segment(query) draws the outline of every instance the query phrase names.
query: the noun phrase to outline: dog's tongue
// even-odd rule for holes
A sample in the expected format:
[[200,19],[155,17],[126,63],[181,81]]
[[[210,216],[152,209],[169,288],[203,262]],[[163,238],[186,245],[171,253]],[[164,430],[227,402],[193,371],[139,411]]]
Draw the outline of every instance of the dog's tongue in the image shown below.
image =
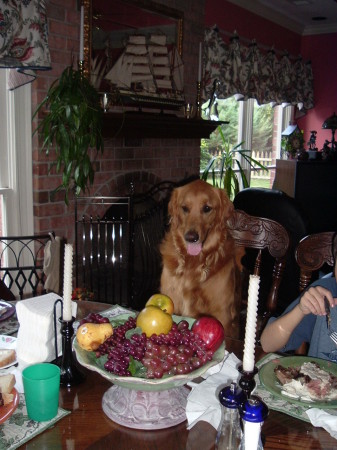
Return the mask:
[[191,243],[187,244],[187,253],[190,255],[195,256],[199,254],[201,252],[202,248],[202,244],[200,243]]

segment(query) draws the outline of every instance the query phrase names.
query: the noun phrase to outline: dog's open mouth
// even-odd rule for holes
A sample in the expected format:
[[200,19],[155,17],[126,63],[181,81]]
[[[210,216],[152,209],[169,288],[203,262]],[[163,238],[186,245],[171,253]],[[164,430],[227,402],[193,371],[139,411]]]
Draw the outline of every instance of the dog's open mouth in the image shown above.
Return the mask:
[[192,256],[196,256],[201,252],[202,248],[202,243],[198,242],[194,243],[188,243],[187,246],[187,253]]

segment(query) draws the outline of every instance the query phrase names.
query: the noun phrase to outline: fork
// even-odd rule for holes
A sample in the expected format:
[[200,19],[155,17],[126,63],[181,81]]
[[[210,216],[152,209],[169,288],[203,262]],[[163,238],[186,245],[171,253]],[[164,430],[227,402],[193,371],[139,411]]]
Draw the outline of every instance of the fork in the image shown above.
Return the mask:
[[331,340],[337,345],[337,332],[329,332],[328,334]]
[[328,300],[326,296],[324,296],[324,302],[326,314],[326,323],[328,331],[328,335],[333,342],[337,345],[337,332],[331,331],[331,317],[330,306]]

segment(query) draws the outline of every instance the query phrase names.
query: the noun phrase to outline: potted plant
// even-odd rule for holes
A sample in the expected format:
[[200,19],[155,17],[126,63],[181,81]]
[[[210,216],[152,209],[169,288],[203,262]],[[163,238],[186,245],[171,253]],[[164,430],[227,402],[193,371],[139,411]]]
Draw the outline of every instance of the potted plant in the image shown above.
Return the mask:
[[69,190],[74,191],[76,196],[93,184],[95,171],[93,166],[94,160],[90,159],[89,149],[96,148],[96,157],[99,152],[103,152],[103,140],[101,130],[101,117],[102,113],[98,93],[81,71],[75,70],[69,65],[63,72],[59,78],[51,85],[45,98],[35,111],[33,119],[45,105],[46,111],[41,114],[42,118],[34,132],[39,132],[42,138],[42,150],[49,154],[51,147],[55,145],[56,158],[55,162],[57,172],[62,174],[62,183],[56,190],[65,189],[65,201],[68,205]]
[[[203,180],[207,181],[210,173],[211,173],[213,186],[225,189],[227,194],[230,199],[233,199],[240,190],[240,178],[244,189],[250,186],[243,168],[237,156],[241,156],[254,170],[257,166],[265,171],[269,169],[263,165],[258,161],[249,155],[250,150],[246,149],[241,149],[243,142],[240,143],[232,147],[228,139],[226,139],[220,126],[217,129],[221,136],[222,142],[223,143],[220,154],[216,155],[211,158],[201,176]],[[235,164],[237,165],[238,171],[235,171]]]
[[281,147],[283,154],[286,153],[288,159],[295,159],[298,153],[304,150],[304,134],[303,130],[300,130],[296,124],[291,124],[282,132],[281,141]]

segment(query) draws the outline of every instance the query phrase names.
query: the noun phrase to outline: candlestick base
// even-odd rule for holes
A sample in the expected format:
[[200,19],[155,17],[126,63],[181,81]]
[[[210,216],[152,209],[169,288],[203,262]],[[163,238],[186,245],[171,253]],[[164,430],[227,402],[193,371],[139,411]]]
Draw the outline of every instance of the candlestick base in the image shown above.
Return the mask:
[[201,119],[201,83],[199,80],[197,83],[197,90],[196,103],[196,107],[195,118],[197,119]]
[[79,369],[76,363],[72,349],[72,337],[74,333],[73,323],[75,319],[74,316],[71,321],[66,321],[60,318],[58,319],[61,324],[62,344],[62,356],[55,361],[55,364],[59,366],[61,371],[60,378],[60,382],[61,386],[71,387],[72,386],[77,385],[84,381],[85,376]]
[[255,365],[253,371],[249,372],[244,370],[242,365],[240,365],[238,369],[241,374],[241,376],[239,380],[239,385],[244,392],[247,398],[248,399],[249,399],[256,385],[255,379],[254,378],[257,373],[258,373],[258,369]]

